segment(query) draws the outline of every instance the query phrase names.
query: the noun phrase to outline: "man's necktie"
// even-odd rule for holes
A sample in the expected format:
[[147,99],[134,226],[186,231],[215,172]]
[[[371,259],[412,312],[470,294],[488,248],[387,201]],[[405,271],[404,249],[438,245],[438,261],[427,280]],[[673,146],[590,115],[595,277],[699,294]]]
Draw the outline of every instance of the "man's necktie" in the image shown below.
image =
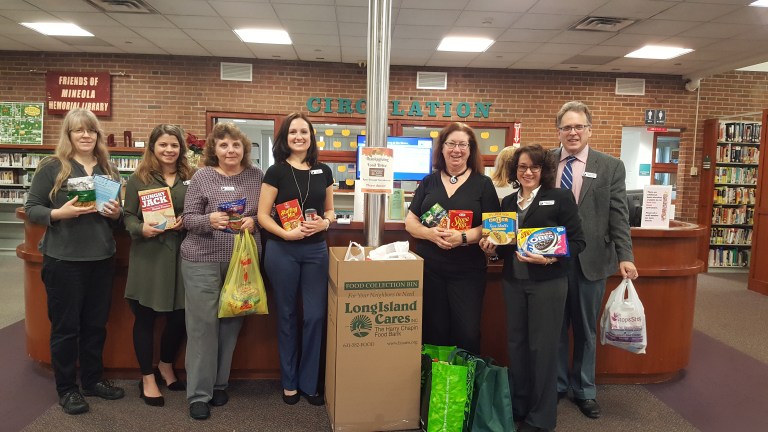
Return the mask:
[[566,158],[566,162],[561,178],[560,187],[564,189],[572,189],[573,183],[573,177],[572,164],[576,157],[571,155]]

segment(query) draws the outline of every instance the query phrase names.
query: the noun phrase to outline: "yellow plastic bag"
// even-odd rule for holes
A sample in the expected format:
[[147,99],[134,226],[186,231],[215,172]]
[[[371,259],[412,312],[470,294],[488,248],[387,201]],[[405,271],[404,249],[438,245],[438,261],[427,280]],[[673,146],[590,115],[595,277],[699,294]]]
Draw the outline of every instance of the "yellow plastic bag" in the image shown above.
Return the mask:
[[258,250],[254,238],[250,232],[245,230],[236,236],[232,255],[225,281],[220,294],[218,318],[223,318],[244,316],[251,314],[268,314],[267,300],[264,283],[259,268]]

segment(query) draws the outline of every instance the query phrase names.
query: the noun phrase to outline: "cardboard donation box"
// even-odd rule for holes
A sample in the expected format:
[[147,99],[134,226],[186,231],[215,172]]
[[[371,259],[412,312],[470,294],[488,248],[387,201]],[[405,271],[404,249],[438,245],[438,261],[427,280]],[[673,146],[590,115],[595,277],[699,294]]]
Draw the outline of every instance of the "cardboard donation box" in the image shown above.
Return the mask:
[[329,252],[328,328],[325,394],[327,410],[333,431],[382,431],[419,429],[420,368],[422,304],[423,260],[418,256],[416,260],[344,261],[346,247],[330,247]]

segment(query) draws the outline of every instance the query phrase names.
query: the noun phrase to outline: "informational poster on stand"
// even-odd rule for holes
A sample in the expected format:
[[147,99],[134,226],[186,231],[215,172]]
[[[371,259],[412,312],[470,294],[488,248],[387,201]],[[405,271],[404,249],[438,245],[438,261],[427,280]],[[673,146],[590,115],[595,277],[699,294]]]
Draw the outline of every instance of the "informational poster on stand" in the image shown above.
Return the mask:
[[0,143],[7,144],[32,144],[39,145],[43,143],[43,103],[17,102],[0,102]]
[[366,147],[361,149],[360,166],[360,181],[361,185],[360,190],[364,193],[380,193],[391,194],[393,190],[393,167],[394,163],[393,154],[393,149],[382,147]]
[[672,207],[671,202],[672,190],[672,186],[658,185],[644,185],[643,206],[641,224],[641,228],[669,228],[670,221],[672,217]]

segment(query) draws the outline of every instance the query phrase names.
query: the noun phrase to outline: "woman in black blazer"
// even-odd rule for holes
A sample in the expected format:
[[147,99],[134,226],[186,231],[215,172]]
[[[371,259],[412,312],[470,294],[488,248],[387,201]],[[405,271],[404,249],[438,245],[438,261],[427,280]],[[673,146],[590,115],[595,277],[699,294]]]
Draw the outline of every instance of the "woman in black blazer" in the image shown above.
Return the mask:
[[[557,397],[556,386],[558,345],[567,292],[567,270],[570,263],[570,257],[550,257],[528,252],[524,256],[515,245],[496,247],[484,237],[479,244],[486,253],[500,255],[504,260],[502,283],[507,312],[508,351],[510,366],[510,387],[512,391],[513,413],[516,420],[521,422],[519,431],[552,431],[556,425]],[[519,148],[509,163],[508,172],[517,175],[513,185],[520,189],[502,201],[502,211],[518,213],[517,229],[565,226],[570,256],[576,256],[586,247],[577,205],[569,190],[555,188],[556,162],[539,144]]]

